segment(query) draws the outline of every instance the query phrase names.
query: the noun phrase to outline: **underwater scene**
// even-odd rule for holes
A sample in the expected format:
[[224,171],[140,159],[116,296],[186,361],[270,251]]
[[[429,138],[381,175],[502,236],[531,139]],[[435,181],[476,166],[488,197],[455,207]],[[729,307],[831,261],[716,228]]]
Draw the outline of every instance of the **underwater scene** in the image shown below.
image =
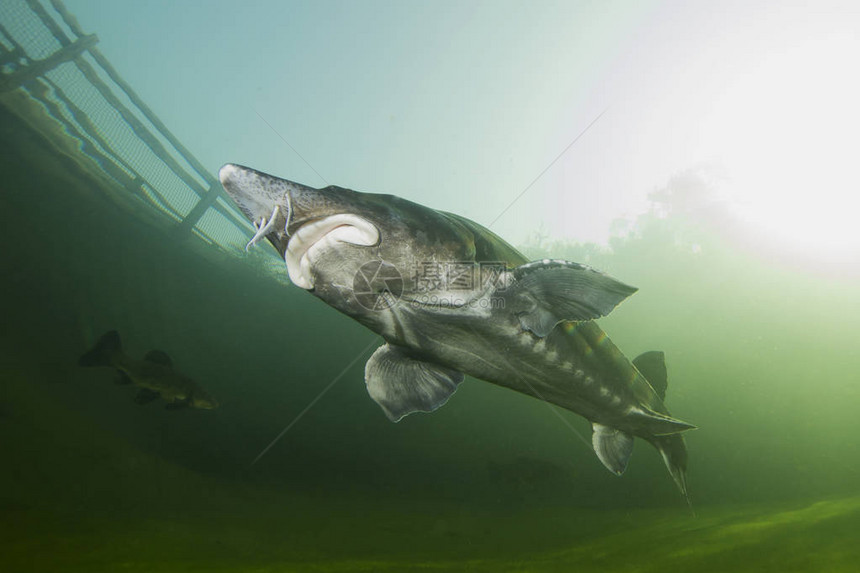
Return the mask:
[[0,363],[0,571],[281,572],[856,571],[860,560],[860,418],[860,234],[856,222],[860,82],[850,67],[860,56],[860,9],[847,1],[808,6],[761,2],[300,2],[9,0],[0,7],[0,220],[3,279]]

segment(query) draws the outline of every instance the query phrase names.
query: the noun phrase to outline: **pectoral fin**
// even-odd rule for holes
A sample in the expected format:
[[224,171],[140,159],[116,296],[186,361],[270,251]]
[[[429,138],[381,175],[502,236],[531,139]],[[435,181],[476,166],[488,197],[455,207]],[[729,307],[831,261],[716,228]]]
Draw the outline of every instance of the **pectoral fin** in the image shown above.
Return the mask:
[[585,265],[566,261],[546,259],[525,264],[513,270],[513,282],[504,293],[507,308],[517,313],[522,327],[541,337],[546,336],[559,321],[582,321],[595,319],[608,314],[622,301],[637,290]]
[[369,394],[379,405],[391,421],[396,422],[409,414],[416,412],[432,412],[444,404],[456,390],[464,378],[463,374],[445,367],[414,358],[403,348],[386,344],[376,350],[367,362],[365,370],[366,383]]
[[597,423],[593,423],[592,445],[597,455],[606,468],[617,475],[621,475],[625,471],[632,452],[634,440],[632,435],[623,431]]
[[135,396],[134,398],[134,402],[139,405],[144,405],[149,403],[160,397],[160,395],[158,392],[145,388],[141,388]]

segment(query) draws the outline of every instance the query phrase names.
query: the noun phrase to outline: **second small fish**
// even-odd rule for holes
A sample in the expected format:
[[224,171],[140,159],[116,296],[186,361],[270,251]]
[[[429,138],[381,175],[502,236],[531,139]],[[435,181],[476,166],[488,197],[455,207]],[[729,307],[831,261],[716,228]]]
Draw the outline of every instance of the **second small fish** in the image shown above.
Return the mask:
[[172,362],[168,355],[158,350],[149,351],[142,360],[136,360],[123,353],[120,337],[117,331],[109,331],[100,338],[94,347],[78,359],[80,366],[89,367],[106,366],[115,368],[119,372],[118,384],[133,384],[140,388],[134,400],[139,404],[146,404],[160,397],[167,402],[166,409],[177,409],[185,407],[191,407],[203,409],[213,409],[218,407],[218,402],[194,381],[173,369]]

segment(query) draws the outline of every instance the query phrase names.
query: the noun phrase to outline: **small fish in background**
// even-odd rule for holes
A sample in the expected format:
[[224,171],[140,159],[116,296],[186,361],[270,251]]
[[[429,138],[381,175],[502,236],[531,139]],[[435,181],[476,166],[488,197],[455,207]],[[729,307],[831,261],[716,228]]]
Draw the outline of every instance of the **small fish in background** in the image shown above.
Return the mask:
[[218,402],[191,379],[173,369],[172,361],[166,353],[158,350],[153,350],[147,353],[142,360],[136,360],[123,353],[120,337],[118,331],[109,331],[100,337],[96,345],[79,359],[78,364],[84,367],[114,367],[118,373],[117,384],[132,384],[140,388],[133,401],[141,406],[160,398],[167,402],[166,408],[171,410],[189,407],[204,409],[213,409],[218,407]]

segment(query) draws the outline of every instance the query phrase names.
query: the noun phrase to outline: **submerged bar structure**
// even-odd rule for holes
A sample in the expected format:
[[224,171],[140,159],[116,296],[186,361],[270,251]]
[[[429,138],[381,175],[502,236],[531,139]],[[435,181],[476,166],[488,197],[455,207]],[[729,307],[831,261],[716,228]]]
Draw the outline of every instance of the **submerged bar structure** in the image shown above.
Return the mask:
[[154,222],[178,238],[195,238],[233,254],[253,236],[254,230],[224,195],[220,183],[168,129],[119,74],[99,50],[97,35],[85,33],[60,0],[4,0],[0,5],[0,104],[7,112],[17,116],[67,154],[74,153],[76,161],[108,184],[98,187],[133,215]]

